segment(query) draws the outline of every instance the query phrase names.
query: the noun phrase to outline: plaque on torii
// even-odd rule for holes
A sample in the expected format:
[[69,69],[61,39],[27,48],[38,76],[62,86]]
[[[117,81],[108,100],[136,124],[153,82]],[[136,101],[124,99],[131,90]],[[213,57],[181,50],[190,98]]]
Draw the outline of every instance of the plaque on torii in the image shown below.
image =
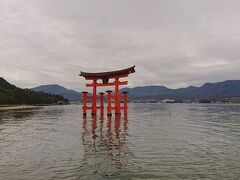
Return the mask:
[[[119,90],[119,86],[122,85],[127,85],[129,81],[120,81],[120,78],[125,78],[129,76],[129,74],[136,72],[135,71],[135,66],[132,66],[132,67],[125,69],[115,71],[105,72],[94,73],[82,72],[81,71],[80,76],[84,77],[86,80],[90,80],[93,82],[89,84],[86,84],[86,87],[90,87],[94,89],[92,89],[92,94],[88,96],[88,92],[84,91],[82,93],[82,104],[83,115],[86,116],[87,114],[87,109],[91,109],[91,113],[92,115],[96,115],[97,114],[97,110],[100,109],[100,112],[102,116],[104,112],[104,93],[102,92],[97,95],[97,87],[111,86],[115,86],[113,95],[111,90],[106,91],[107,93],[107,115],[110,116],[112,115],[112,110],[114,110],[116,115],[121,113],[121,109],[125,110],[124,111],[124,114],[127,114],[127,110],[128,106],[127,105],[128,93],[126,92],[122,92],[122,96]],[[91,99],[91,106],[87,107],[87,99]],[[124,103],[123,107],[121,107],[121,99],[123,99]],[[100,99],[100,103],[98,106],[97,103],[97,99]],[[112,100],[114,100],[114,108],[112,105]],[[98,82],[98,80],[100,80],[103,82]]]

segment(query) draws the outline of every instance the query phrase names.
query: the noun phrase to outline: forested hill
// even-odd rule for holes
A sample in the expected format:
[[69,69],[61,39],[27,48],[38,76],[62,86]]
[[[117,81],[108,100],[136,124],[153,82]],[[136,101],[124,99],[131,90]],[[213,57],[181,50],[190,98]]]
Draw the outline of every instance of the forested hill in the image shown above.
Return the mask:
[[78,92],[73,90],[67,89],[64,87],[56,84],[53,84],[49,85],[42,85],[31,89],[36,92],[43,92],[53,94],[60,95],[66,98],[70,101],[72,102],[81,101],[82,99],[82,94]]
[[39,104],[37,105],[43,104],[41,105],[48,104],[54,104],[59,102],[60,101],[65,102],[63,103],[68,103],[68,99],[65,98],[59,95],[54,95],[41,92],[35,92],[29,89],[22,89],[15,86],[11,84],[1,77],[0,78],[0,105],[8,105],[25,104],[34,105]]

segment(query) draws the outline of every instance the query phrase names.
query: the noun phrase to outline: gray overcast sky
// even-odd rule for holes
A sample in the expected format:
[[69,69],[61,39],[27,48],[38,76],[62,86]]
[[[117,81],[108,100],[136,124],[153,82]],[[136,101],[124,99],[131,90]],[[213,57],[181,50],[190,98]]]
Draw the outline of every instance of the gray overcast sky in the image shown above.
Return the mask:
[[149,85],[163,85],[174,88],[183,87],[191,85],[201,85],[205,82],[214,82],[229,79],[240,79],[240,0],[235,0],[0,0],[0,75],[12,83],[20,87],[32,87],[44,84],[56,83],[72,89],[79,90],[84,88],[84,80],[78,76],[80,70],[92,72],[114,70],[136,65],[136,73],[129,78],[130,86]]

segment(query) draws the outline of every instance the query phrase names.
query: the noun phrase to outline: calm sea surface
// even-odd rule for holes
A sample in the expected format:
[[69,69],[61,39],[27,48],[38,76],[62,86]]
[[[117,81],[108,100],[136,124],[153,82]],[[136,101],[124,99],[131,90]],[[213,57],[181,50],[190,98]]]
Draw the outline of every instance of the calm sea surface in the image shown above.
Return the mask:
[[0,111],[0,180],[31,179],[102,179],[240,179],[240,105],[216,105],[182,104],[130,104],[128,117],[96,118],[87,117],[86,120],[82,118],[80,105],[59,106],[47,107],[35,110]]

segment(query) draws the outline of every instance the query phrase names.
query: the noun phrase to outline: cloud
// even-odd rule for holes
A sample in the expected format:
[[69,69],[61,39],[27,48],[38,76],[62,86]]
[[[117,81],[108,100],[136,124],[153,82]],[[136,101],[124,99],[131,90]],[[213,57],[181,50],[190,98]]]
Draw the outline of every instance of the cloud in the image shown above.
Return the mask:
[[212,60],[211,61],[203,62],[199,62],[191,64],[192,67],[207,68],[215,67],[220,66],[226,65],[230,63],[227,61],[223,61],[215,60],[217,61]]
[[214,81],[220,81],[228,79],[239,79],[240,55],[238,48],[240,44],[240,13],[238,9],[240,2],[232,0],[227,2],[220,0],[206,1],[191,1],[187,0],[177,1],[155,0],[144,0],[118,1],[108,0],[104,1],[94,0],[90,1],[74,0],[70,2],[66,0],[0,0],[0,61],[1,67],[0,76],[21,87],[31,87],[43,84],[57,83],[73,89],[80,90],[84,89],[85,81],[78,76],[80,70],[92,72],[113,70],[136,65],[136,73],[129,77],[130,86],[158,84],[176,88],[191,85],[200,85],[205,82]]

